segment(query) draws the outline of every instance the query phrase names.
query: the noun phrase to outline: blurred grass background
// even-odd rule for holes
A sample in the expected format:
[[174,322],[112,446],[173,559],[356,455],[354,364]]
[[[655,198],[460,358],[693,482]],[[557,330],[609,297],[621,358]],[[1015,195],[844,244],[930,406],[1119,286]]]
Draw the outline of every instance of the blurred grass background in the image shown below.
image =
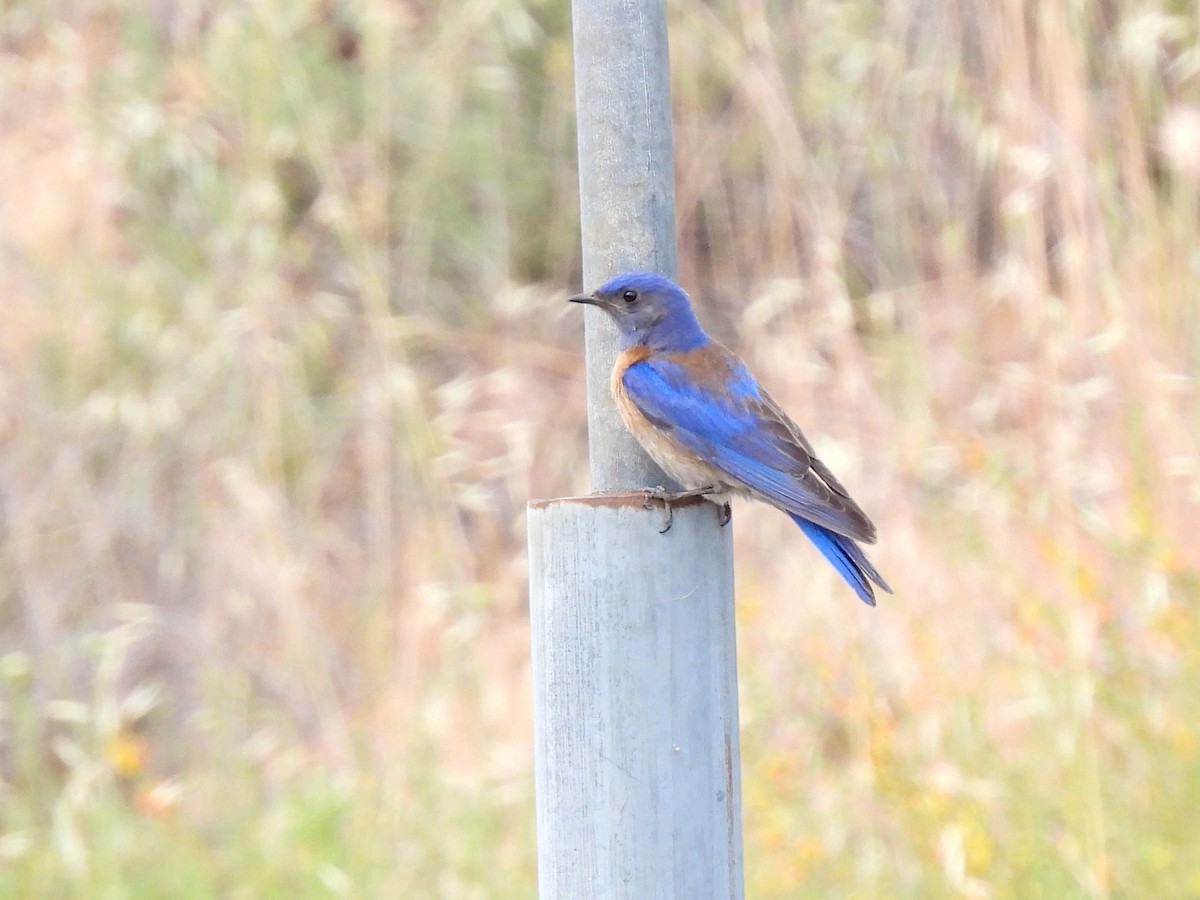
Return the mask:
[[[63,0],[4,0],[0,27],[0,895],[15,897],[527,897],[535,890],[523,510],[527,498],[587,491],[579,315],[561,300],[579,285],[568,3],[545,0]],[[873,612],[859,605],[785,518],[760,507],[735,512],[748,897],[1200,897],[1200,555],[1194,533],[1200,521],[1200,8],[1188,0],[1020,3],[1012,0],[718,0],[671,5],[681,273],[715,332],[745,355],[881,527],[874,559],[898,591]]]

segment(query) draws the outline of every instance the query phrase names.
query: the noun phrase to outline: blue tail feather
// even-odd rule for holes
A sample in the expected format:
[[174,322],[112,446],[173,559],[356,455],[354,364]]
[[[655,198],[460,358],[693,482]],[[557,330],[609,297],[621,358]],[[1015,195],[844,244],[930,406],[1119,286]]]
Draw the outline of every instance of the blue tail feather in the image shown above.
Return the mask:
[[888,593],[892,592],[890,587],[866,557],[860,547],[851,539],[793,514],[788,515],[795,521],[822,554],[835,568],[855,591],[863,602],[871,606],[876,605],[872,582]]

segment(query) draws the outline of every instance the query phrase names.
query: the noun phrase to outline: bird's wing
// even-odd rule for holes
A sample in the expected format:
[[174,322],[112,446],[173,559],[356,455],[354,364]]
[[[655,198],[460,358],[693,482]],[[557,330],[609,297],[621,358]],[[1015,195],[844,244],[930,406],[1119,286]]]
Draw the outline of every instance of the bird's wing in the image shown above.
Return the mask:
[[818,460],[800,430],[756,382],[742,363],[715,343],[702,351],[645,359],[628,367],[621,376],[623,387],[640,412],[667,435],[718,468],[765,501],[846,536],[871,543],[876,539],[874,526],[824,464]]

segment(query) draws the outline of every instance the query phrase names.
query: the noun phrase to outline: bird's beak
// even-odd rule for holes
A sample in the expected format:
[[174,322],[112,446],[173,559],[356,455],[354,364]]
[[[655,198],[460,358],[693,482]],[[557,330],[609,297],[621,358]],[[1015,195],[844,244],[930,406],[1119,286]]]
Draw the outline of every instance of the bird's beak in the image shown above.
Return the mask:
[[569,302],[600,306],[601,302],[592,294],[578,294],[568,298]]

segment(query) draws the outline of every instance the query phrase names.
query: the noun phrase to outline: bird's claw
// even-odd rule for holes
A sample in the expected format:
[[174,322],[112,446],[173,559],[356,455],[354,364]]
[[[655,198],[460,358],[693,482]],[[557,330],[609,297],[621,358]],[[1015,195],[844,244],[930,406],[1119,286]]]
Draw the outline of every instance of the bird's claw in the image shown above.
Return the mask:
[[672,501],[676,496],[659,486],[652,489],[644,489],[643,494],[643,509],[651,509],[654,505],[653,500],[662,503],[665,515],[663,525],[659,530],[660,535],[669,532],[673,524],[673,514]]
[[[712,494],[716,492],[716,488],[712,486],[677,492],[670,492],[659,486],[652,489],[646,489],[642,492],[644,497],[643,506],[644,510],[652,508],[654,500],[662,503],[665,512],[664,523],[659,533],[664,534],[670,531],[673,524],[673,503],[684,499]],[[731,511],[730,504],[726,503],[721,508],[718,514],[719,524],[723,527],[731,520]]]

